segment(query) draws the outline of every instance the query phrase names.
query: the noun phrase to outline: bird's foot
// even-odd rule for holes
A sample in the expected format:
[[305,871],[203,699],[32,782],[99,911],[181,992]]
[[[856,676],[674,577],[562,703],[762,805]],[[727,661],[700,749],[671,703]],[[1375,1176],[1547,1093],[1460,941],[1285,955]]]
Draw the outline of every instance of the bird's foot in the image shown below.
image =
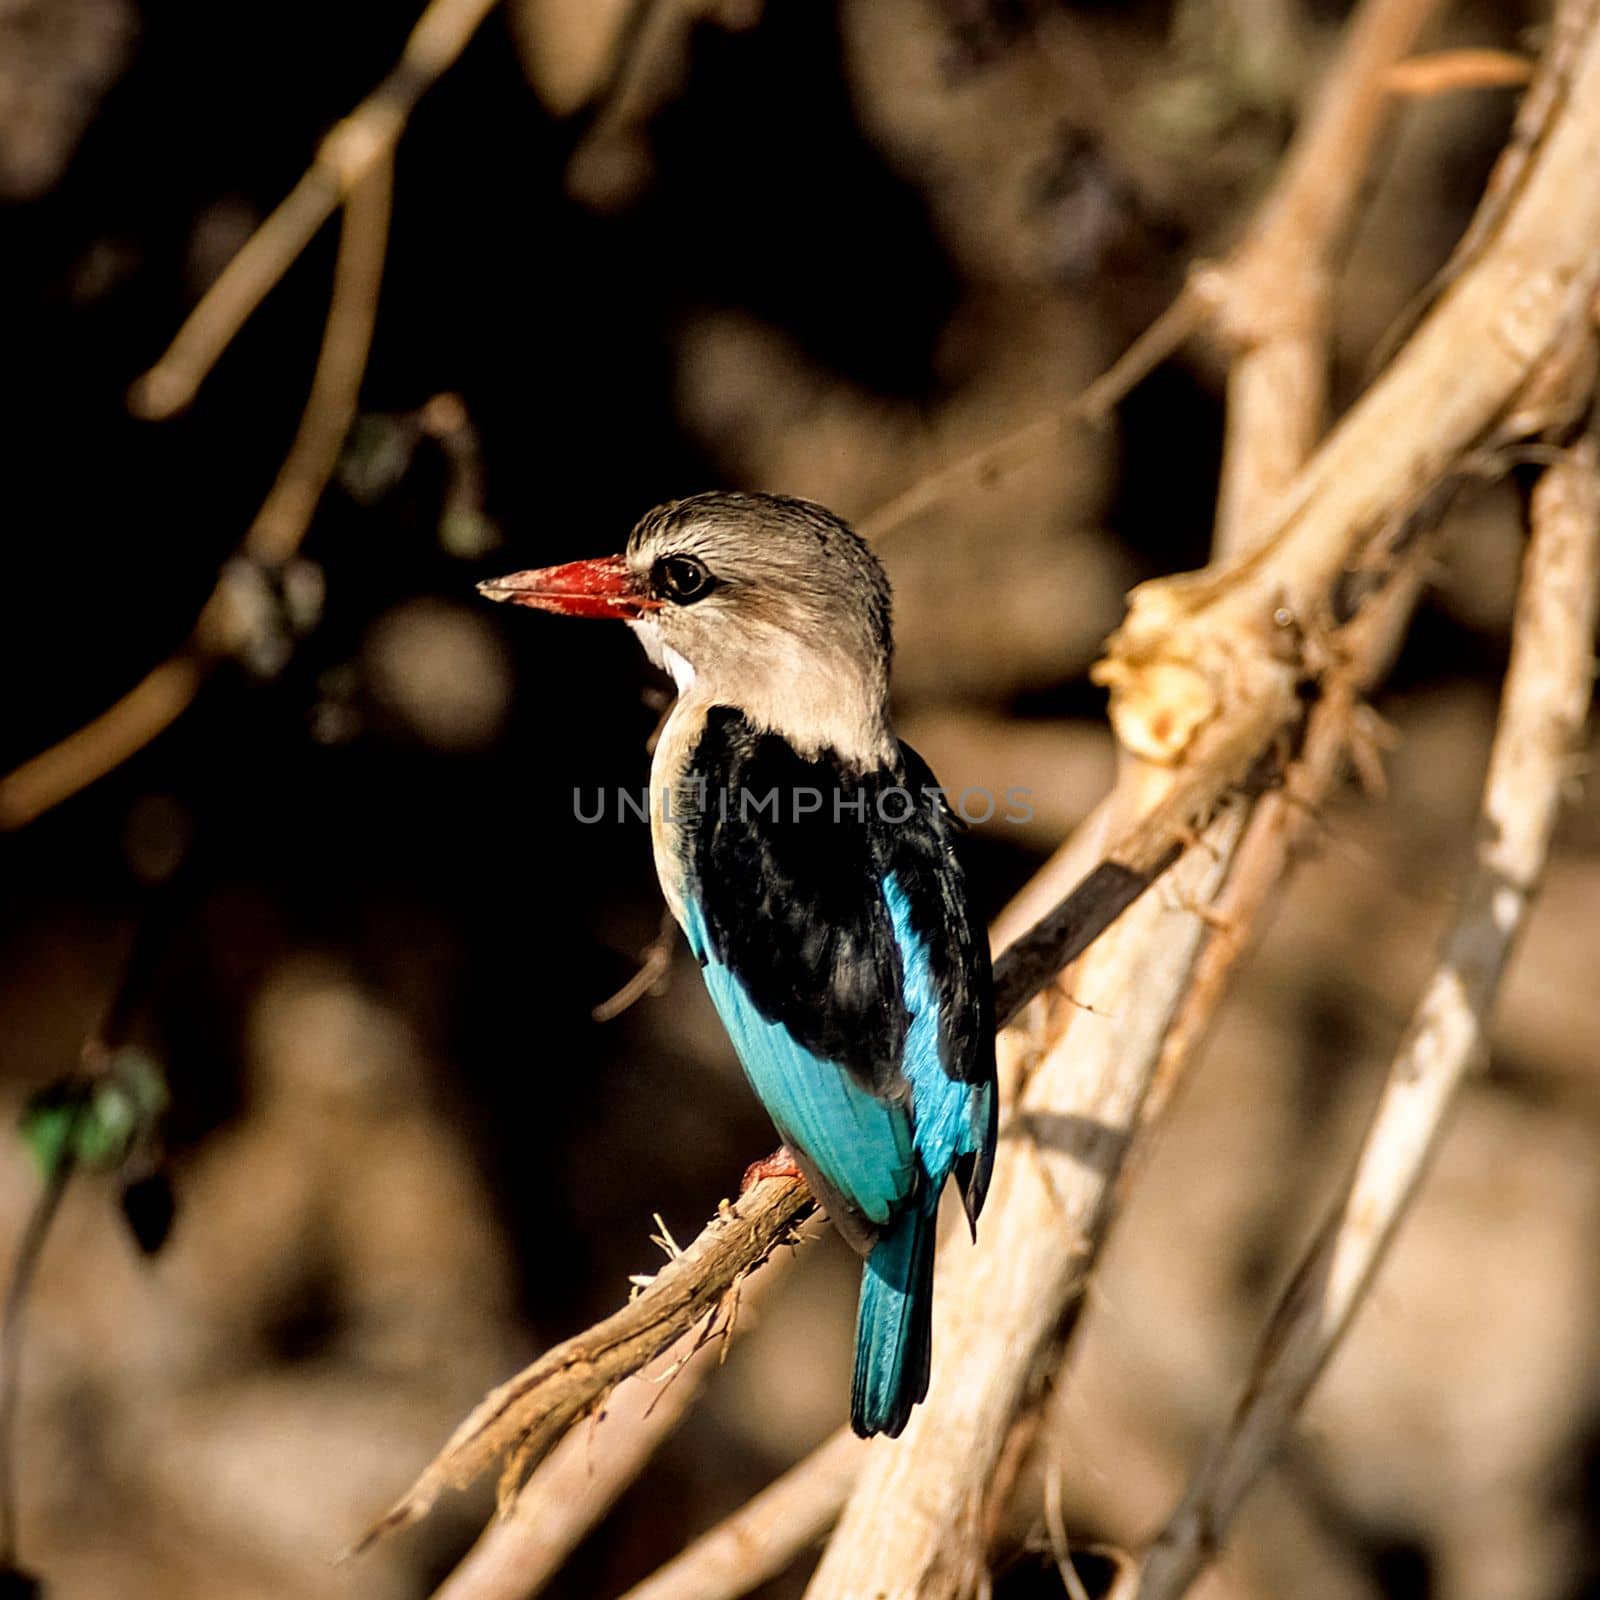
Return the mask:
[[789,1147],[784,1144],[770,1155],[749,1165],[744,1172],[739,1189],[740,1198],[761,1180],[771,1178],[783,1178],[798,1179],[803,1176]]

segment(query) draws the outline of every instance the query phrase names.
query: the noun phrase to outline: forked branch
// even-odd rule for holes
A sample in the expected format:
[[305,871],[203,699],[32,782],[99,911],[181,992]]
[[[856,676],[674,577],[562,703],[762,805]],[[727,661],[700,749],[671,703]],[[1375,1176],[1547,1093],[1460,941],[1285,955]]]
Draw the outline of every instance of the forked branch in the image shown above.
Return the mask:
[[1461,909],[1396,1054],[1386,1086],[1343,1196],[1296,1272],[1262,1335],[1249,1384],[1230,1426],[1213,1449],[1145,1562],[1137,1592],[1141,1600],[1178,1600],[1206,1563],[1254,1480],[1271,1459],[1356,1313],[1421,1180],[1451,1105],[1469,1071],[1484,1058],[1489,1015],[1508,957],[1542,878],[1561,795],[1590,700],[1600,572],[1600,485],[1592,436],[1546,472],[1533,499],[1532,530],[1514,627],[1512,652],[1480,815],[1479,844]]

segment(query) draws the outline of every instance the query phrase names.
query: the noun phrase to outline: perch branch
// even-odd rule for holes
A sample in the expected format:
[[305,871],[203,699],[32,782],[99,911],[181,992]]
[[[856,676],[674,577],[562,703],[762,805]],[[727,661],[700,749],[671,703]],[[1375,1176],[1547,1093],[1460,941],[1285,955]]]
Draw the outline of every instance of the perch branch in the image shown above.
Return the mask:
[[501,1502],[506,1505],[523,1472],[530,1471],[572,1425],[591,1412],[617,1383],[644,1368],[683,1335],[717,1313],[741,1280],[788,1240],[815,1207],[803,1183],[792,1179],[765,1179],[728,1205],[625,1306],[589,1329],[557,1345],[481,1401],[404,1496],[360,1539],[353,1552],[425,1515],[445,1489],[465,1487],[493,1465],[507,1463]]
[[545,1586],[687,1414],[722,1358],[735,1325],[744,1326],[782,1274],[772,1271],[786,1260],[781,1254],[763,1272],[740,1284],[737,1300],[718,1321],[714,1334],[702,1326],[691,1329],[650,1363],[617,1386],[594,1415],[594,1425],[571,1428],[523,1486],[504,1517],[492,1523],[434,1596],[434,1600],[532,1600]]
[[[371,164],[347,201],[324,335],[308,401],[288,455],[240,547],[239,558],[269,568],[284,565],[298,548],[354,418],[373,330],[388,238],[393,168],[388,158]],[[192,702],[213,665],[247,641],[249,629],[236,598],[236,570],[231,563],[224,570],[183,647],[98,717],[0,779],[0,831],[19,828],[115,768],[172,724]]]
[[[847,1428],[773,1485],[771,1490],[709,1532],[661,1573],[666,1593],[704,1594],[704,1600],[726,1593],[744,1593],[741,1574],[753,1584],[780,1570],[832,1525],[862,1459],[860,1444]],[[595,1437],[604,1443],[603,1464],[586,1479],[581,1490],[563,1497],[552,1491],[555,1480],[540,1482],[575,1441],[570,1434],[518,1495],[511,1516],[526,1533],[506,1540],[510,1552],[525,1538],[534,1553],[528,1561],[543,1561],[538,1552],[575,1537],[595,1523],[627,1481],[613,1465],[625,1461],[629,1472],[638,1472],[678,1419],[664,1404],[642,1415],[620,1411],[613,1400]],[[1087,820],[1000,915],[991,934],[998,944],[1027,925],[1039,908],[1063,899],[1083,879],[1104,849],[1107,823],[1103,814]],[[1008,1112],[1015,1099],[1015,1073],[1002,1076],[1002,1098]],[[488,1600],[499,1592],[490,1586],[483,1595],[452,1595],[451,1600]],[[1003,978],[1016,968],[1009,953],[996,964]],[[535,1496],[539,1511],[522,1514],[529,1496]],[[765,1288],[768,1272],[753,1281]],[[677,1384],[696,1375],[692,1367]]]
[[[424,1516],[444,1489],[465,1486],[498,1461],[509,1460],[519,1470],[531,1469],[577,1419],[591,1412],[616,1384],[645,1365],[711,1313],[748,1273],[759,1267],[815,1208],[804,1184],[791,1180],[766,1180],[729,1205],[626,1306],[593,1327],[555,1347],[487,1397],[462,1424],[413,1486],[359,1542],[355,1550]],[[996,963],[996,991],[1007,996],[1006,1022],[1076,954],[1125,912],[1128,902],[1120,892],[1106,893],[1101,876],[1093,871],[1048,918],[1059,957],[1052,966],[1044,957],[1042,940],[1025,936],[1026,968],[1007,950]]]
[[1547,471],[1534,494],[1530,543],[1513,634],[1513,647],[1484,795],[1476,859],[1461,910],[1399,1048],[1344,1197],[1298,1269],[1262,1336],[1250,1383],[1229,1428],[1195,1477],[1182,1503],[1146,1558],[1138,1593],[1142,1600],[1176,1600],[1202,1568],[1252,1483],[1276,1449],[1358,1309],[1425,1171],[1451,1103],[1470,1069],[1483,1058],[1489,1014],[1506,963],[1542,876],[1570,758],[1590,700],[1600,567],[1600,482],[1592,437]]

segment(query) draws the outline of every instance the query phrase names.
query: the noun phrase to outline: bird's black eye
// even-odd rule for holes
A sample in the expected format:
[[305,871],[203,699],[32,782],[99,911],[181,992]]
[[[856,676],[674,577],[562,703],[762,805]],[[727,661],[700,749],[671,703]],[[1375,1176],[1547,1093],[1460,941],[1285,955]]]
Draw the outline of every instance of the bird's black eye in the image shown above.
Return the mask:
[[665,556],[657,560],[652,569],[652,586],[658,596],[686,605],[703,598],[715,588],[715,579],[703,562],[692,556],[679,554]]

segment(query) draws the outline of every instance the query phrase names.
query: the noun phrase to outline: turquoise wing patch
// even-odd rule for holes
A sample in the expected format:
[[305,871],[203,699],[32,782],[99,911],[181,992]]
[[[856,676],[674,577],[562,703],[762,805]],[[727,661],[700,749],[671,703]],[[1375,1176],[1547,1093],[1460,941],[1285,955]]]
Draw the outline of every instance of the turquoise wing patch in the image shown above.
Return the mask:
[[705,930],[698,909],[689,904],[685,932],[702,965],[709,992],[755,1092],[785,1140],[805,1154],[823,1180],[872,1223],[882,1227],[915,1184],[915,1159],[911,1117],[903,1105],[879,1100],[858,1085],[847,1070],[804,1049],[782,1025],[767,1021],[756,1009],[736,975],[706,954]]
[[939,999],[932,964],[925,945],[912,927],[909,902],[894,874],[884,879],[884,894],[902,961],[904,998],[911,1020],[905,1043],[902,1070],[911,1085],[916,1151],[937,1190],[942,1187],[957,1157],[979,1151],[987,1124],[989,1085],[959,1082],[947,1075],[939,1056]]

